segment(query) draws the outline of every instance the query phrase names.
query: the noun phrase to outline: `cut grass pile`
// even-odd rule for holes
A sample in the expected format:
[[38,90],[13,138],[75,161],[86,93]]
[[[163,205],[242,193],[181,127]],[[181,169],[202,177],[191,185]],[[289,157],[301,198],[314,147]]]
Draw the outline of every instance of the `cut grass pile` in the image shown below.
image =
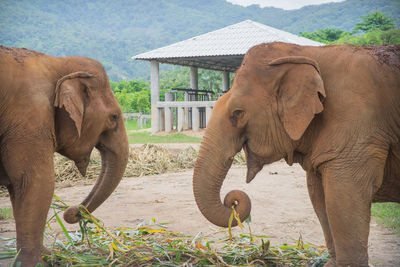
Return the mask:
[[[156,175],[168,172],[177,172],[193,168],[198,152],[194,148],[189,147],[177,153],[175,153],[163,147],[151,144],[145,144],[138,148],[130,148],[128,162],[124,176],[125,177],[139,177],[147,175]],[[56,187],[68,187],[77,183],[92,184],[97,178],[101,170],[101,158],[99,153],[95,148],[92,153],[85,177],[82,176],[75,165],[74,162],[56,153],[54,156]],[[0,191],[0,196],[7,196],[9,191],[3,186]],[[236,163],[244,162],[244,155],[239,154],[236,158]]]
[[202,139],[202,138],[199,137],[189,136],[182,133],[174,133],[163,135],[152,135],[150,132],[146,131],[143,131],[139,132],[128,132],[128,137],[130,145],[131,144],[135,144],[156,143],[200,143]]
[[[194,148],[190,147],[187,148],[178,153],[174,153],[169,150],[162,147],[150,144],[146,144],[138,148],[130,148],[128,162],[124,176],[127,177],[140,177],[146,175],[155,175],[167,172],[175,172],[192,168],[197,156],[197,152]],[[56,182],[67,183],[81,181],[81,180],[89,182],[92,180],[97,179],[97,176],[101,169],[101,158],[99,153],[94,149],[87,170],[86,176],[83,178],[76,167],[73,161],[72,161],[55,153],[55,164]]]
[[[64,238],[60,238],[47,227],[46,236],[56,236],[54,243],[50,247],[54,254],[42,257],[49,265],[66,266],[204,266],[208,265],[221,266],[312,266],[320,266],[329,259],[325,248],[317,247],[302,241],[301,236],[296,244],[289,245],[285,244],[278,247],[272,247],[265,236],[253,236],[249,234],[239,234],[230,240],[226,230],[218,230],[227,233],[223,239],[215,240],[198,234],[194,237],[169,231],[166,224],[158,223],[153,220],[149,223],[144,222],[134,227],[122,227],[109,229],[97,218],[92,215],[81,205],[80,210],[83,219],[79,222],[80,230],[75,232],[67,232],[58,214],[68,206],[55,195],[53,204],[54,216],[50,219],[59,223],[64,233]],[[15,255],[16,250],[11,248],[3,255]]]
[[[175,153],[163,147],[151,144],[146,144],[138,148],[130,148],[129,153],[129,157],[127,167],[124,176],[127,177],[139,177],[147,175],[156,175],[168,172],[176,172],[193,168],[197,157],[198,151],[191,147],[186,148],[178,153]],[[86,176],[82,177],[75,165],[74,162],[66,158],[56,154],[54,163],[56,176],[56,182],[63,183],[68,183],[80,181],[92,182],[97,176],[101,169],[101,160],[100,155],[95,149],[91,156]],[[245,157],[243,153],[238,153],[234,159],[234,164],[245,164]]]

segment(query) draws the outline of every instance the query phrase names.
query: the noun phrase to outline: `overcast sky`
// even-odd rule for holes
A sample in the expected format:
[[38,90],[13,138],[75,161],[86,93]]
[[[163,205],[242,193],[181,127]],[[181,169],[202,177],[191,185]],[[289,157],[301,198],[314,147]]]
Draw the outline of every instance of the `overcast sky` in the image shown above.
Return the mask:
[[254,4],[260,5],[262,7],[273,7],[280,8],[288,10],[293,9],[298,9],[304,6],[309,5],[315,5],[332,2],[341,2],[345,0],[225,0],[227,1],[236,4],[244,6],[246,6]]

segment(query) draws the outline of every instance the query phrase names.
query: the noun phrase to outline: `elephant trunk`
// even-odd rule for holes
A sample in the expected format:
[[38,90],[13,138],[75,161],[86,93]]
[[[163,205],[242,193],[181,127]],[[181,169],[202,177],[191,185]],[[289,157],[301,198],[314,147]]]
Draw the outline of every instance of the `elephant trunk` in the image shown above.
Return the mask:
[[[218,226],[224,227],[228,227],[229,219],[232,212],[232,205],[239,214],[241,222],[249,216],[251,208],[251,203],[249,197],[243,192],[238,190],[230,191],[225,197],[223,205],[220,196],[220,189],[233,160],[233,156],[226,156],[227,149],[220,146],[222,140],[213,137],[218,136],[211,133],[211,128],[207,128],[207,131],[203,139],[195,166],[193,178],[193,188],[195,200],[201,212],[209,221]],[[236,227],[237,223],[234,219],[231,225]]]
[[[98,207],[110,196],[122,179],[128,161],[129,151],[129,145],[125,130],[126,129],[119,131],[123,138],[115,138],[116,132],[107,134],[96,147],[100,151],[102,162],[102,168],[98,178],[94,186],[89,194],[81,204],[86,207],[89,212],[93,212]],[[64,220],[70,224],[78,222],[81,218],[79,214],[79,207],[75,206],[70,206],[64,213]]]

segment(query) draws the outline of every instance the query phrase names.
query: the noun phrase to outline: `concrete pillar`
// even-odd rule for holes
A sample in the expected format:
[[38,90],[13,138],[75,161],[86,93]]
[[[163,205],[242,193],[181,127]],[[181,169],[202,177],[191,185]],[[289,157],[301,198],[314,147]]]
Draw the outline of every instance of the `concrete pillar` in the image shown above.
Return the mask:
[[159,77],[159,63],[155,61],[151,61],[151,72],[150,76],[151,82],[151,119],[152,123],[151,125],[153,134],[159,131],[160,131],[160,113],[156,105],[160,98]]
[[198,88],[198,68],[196,67],[191,67],[190,70],[190,83],[191,89],[193,89],[197,90]]
[[[167,132],[171,132],[173,126],[172,123],[173,122],[172,119],[173,119],[172,108],[166,107],[165,110],[165,131]],[[171,93],[169,92],[168,91],[165,95],[165,101],[172,101],[173,97]]]
[[178,118],[177,125],[177,131],[182,131],[184,128],[184,108],[180,107],[177,107]]
[[222,88],[223,92],[225,92],[229,90],[230,86],[230,75],[229,71],[223,71],[222,82]]
[[[185,130],[189,129],[189,110],[188,108],[184,108],[183,110],[184,114],[183,121],[183,130]],[[184,94],[184,101],[189,101],[189,95],[186,91]]]
[[141,128],[143,128],[143,120],[142,116],[139,116],[137,120],[138,126]]
[[206,114],[206,126],[207,126],[209,121],[211,117],[212,109],[212,107],[208,107],[208,105],[205,110]]
[[199,108],[197,107],[193,107],[192,110],[192,130],[194,131],[198,131],[199,129]]
[[[198,68],[192,66],[190,69],[190,85],[191,89],[198,90]],[[195,122],[193,118],[195,117],[195,115],[194,115],[196,111],[194,110],[197,108],[192,108],[192,128],[194,131],[194,124]],[[199,119],[199,115],[196,116],[197,119],[196,121],[198,126]],[[189,122],[189,112],[187,111],[188,114],[187,119]],[[189,125],[187,125],[187,128],[189,128]],[[189,99],[189,96],[188,97]],[[198,110],[197,111],[198,113]]]
[[167,132],[171,132],[173,126],[172,123],[172,109],[168,107],[166,108],[165,109],[165,131]]
[[159,120],[159,131],[164,131],[165,129],[165,108],[158,108],[159,114],[158,116]]

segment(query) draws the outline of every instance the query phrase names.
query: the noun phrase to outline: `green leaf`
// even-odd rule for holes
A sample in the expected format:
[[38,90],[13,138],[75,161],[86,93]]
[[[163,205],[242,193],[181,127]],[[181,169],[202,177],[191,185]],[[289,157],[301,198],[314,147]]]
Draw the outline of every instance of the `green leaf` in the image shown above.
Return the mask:
[[54,209],[56,219],[63,231],[65,235],[69,241],[73,248],[75,248],[75,246],[68,232],[58,215],[56,211]]

